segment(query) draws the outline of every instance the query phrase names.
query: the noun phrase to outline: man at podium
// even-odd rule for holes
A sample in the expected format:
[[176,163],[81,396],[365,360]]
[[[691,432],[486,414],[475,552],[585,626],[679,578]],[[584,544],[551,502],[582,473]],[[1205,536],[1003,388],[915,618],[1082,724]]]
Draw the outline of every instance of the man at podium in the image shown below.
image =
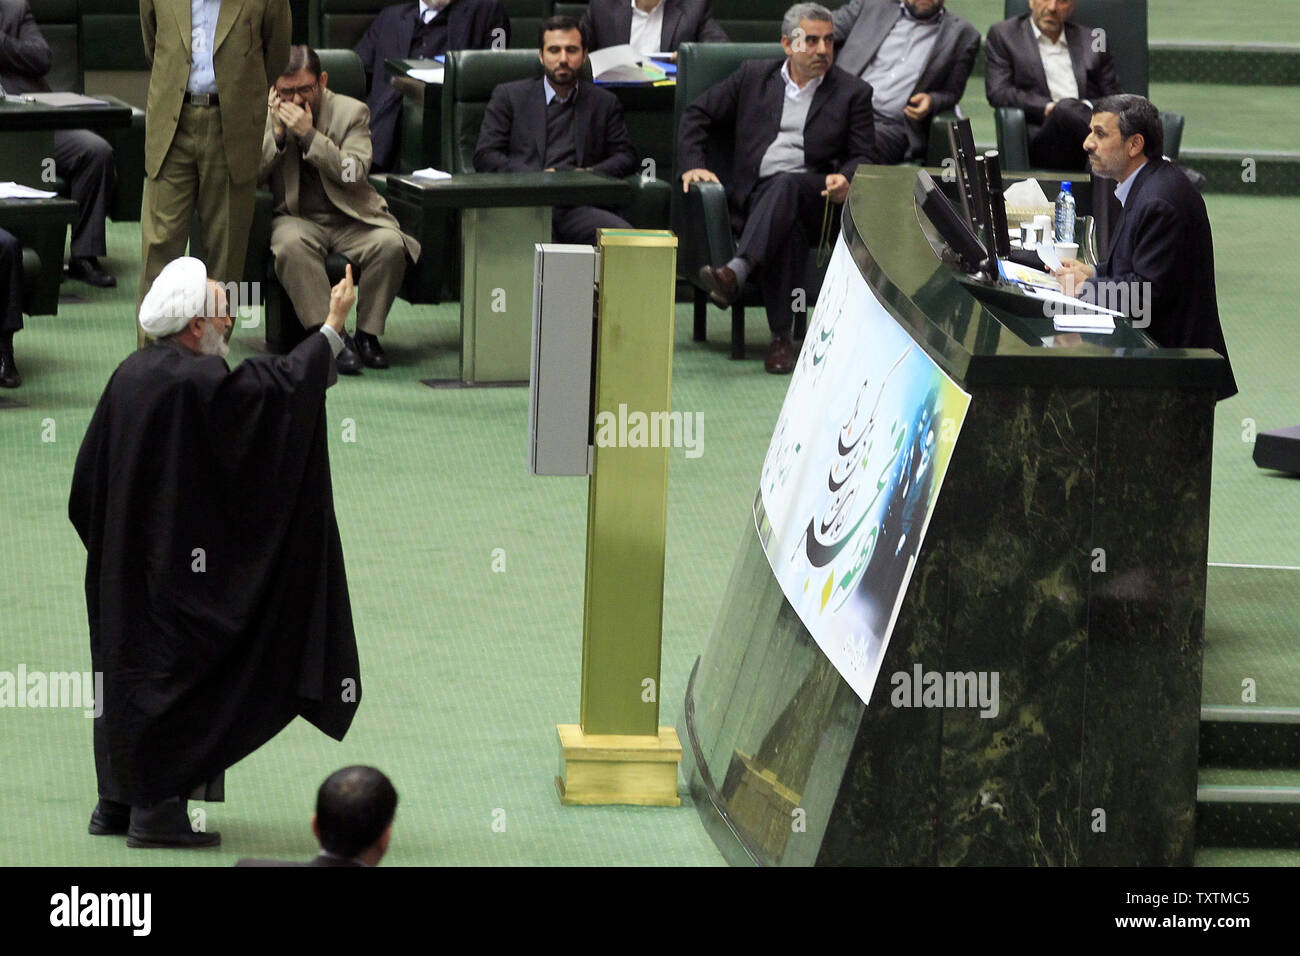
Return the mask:
[[[1057,273],[1066,291],[1095,302],[1142,303],[1147,333],[1161,346],[1171,348],[1209,348],[1228,358],[1217,306],[1212,238],[1204,200],[1178,168],[1162,157],[1163,135],[1159,112],[1148,99],[1132,94],[1119,94],[1098,100],[1084,144],[1093,174],[1117,180],[1116,195],[1123,207],[1106,260],[1095,268],[1076,260],[1065,260]],[[1237,393],[1230,363],[1217,395],[1221,400]]]

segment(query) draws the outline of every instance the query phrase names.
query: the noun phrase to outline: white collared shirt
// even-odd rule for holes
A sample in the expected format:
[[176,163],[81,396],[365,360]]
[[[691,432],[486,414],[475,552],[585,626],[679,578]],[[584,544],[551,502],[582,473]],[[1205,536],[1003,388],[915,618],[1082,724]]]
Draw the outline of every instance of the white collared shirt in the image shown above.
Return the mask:
[[[548,107],[557,96],[557,92],[552,86],[546,76],[543,76],[543,80],[545,96],[545,101]],[[577,83],[571,90],[567,97],[560,98],[560,103],[566,103],[570,101],[577,92]]]
[[446,6],[436,7],[432,6],[428,0],[421,0],[418,12],[421,22],[427,24],[436,18]]
[[1050,97],[1054,101],[1079,97],[1078,81],[1073,70],[1064,24],[1057,41],[1053,42],[1030,19],[1030,25],[1037,42],[1038,50],[1048,84]]
[[629,0],[632,8],[632,17],[629,42],[635,52],[641,54],[660,52],[665,0],[661,0],[650,12],[641,11],[637,6],[635,0]]
[[1148,164],[1145,159],[1142,164],[1134,170],[1130,176],[1116,185],[1115,195],[1123,207],[1139,172]]
[[790,73],[790,61],[788,56],[781,69],[780,73],[785,85],[785,96],[789,99],[796,101],[804,99],[810,100],[824,78],[824,74],[810,80],[801,88],[792,79]]

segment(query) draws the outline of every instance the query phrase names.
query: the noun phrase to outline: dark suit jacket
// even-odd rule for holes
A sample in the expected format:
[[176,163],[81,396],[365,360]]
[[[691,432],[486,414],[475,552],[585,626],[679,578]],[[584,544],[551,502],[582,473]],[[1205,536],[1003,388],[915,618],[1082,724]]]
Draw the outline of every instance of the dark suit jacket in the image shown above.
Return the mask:
[[51,50],[37,25],[26,0],[0,0],[0,83],[6,93],[48,92],[49,87],[44,78],[52,66]]
[[[930,124],[935,113],[953,109],[962,97],[980,45],[980,35],[973,25],[949,11],[944,12],[933,49],[912,92],[929,94],[932,99],[931,113],[924,122],[906,121],[910,157],[923,154],[928,140]],[[851,0],[832,14],[836,50],[835,64],[848,73],[858,76],[873,58],[900,15],[898,0]],[[904,123],[902,115],[890,118]]]
[[[1019,107],[1025,111],[1031,137],[1043,123],[1045,106],[1052,100],[1028,12],[1018,17],[995,24],[990,28],[986,43],[986,93],[988,101],[994,107]],[[1108,52],[1092,50],[1091,28],[1067,20],[1064,28],[1074,73],[1078,84],[1080,99],[1094,100],[1122,91],[1113,62]]]
[[[681,42],[728,42],[729,38],[713,18],[710,0],[662,0],[664,10],[659,51],[675,52]],[[629,43],[632,19],[631,0],[592,0],[582,20],[588,35],[589,47],[593,50]]]
[[[677,157],[679,171],[707,167],[707,145],[711,132],[731,136],[734,143],[732,179],[726,191],[733,209],[742,213],[758,181],[758,172],[764,154],[778,134],[783,109],[784,83],[780,73],[784,60],[748,60],[728,77],[699,96],[683,113],[680,125]],[[875,162],[875,145],[870,85],[836,67],[831,67],[814,94],[804,126],[804,149],[808,171],[830,174],[836,171],[850,178],[859,164]]]
[[[367,32],[355,48],[368,75],[369,89],[367,104],[370,110],[374,168],[384,170],[396,167],[394,148],[401,107],[402,96],[389,82],[384,65],[387,58],[408,58],[417,23],[417,3],[405,3],[384,8],[375,18]],[[502,49],[508,44],[510,37],[509,19],[501,0],[454,0],[439,16],[447,18],[447,51],[492,48],[494,29],[504,29]]]
[[[1171,348],[1209,348],[1228,358],[1217,305],[1212,237],[1205,202],[1181,170],[1161,158],[1151,159],[1137,174],[1114,232],[1106,261],[1098,267],[1096,281],[1151,282],[1151,296],[1148,302],[1150,325],[1144,331],[1161,346]],[[1221,399],[1236,394],[1237,387],[1229,365],[1218,394]]]
[[[474,167],[477,172],[518,172],[543,170],[546,145],[545,91],[541,76],[500,84],[494,89],[481,126],[474,156]],[[585,80],[579,80],[574,105],[574,137],[578,167],[613,177],[622,177],[637,171],[638,161],[617,97]]]

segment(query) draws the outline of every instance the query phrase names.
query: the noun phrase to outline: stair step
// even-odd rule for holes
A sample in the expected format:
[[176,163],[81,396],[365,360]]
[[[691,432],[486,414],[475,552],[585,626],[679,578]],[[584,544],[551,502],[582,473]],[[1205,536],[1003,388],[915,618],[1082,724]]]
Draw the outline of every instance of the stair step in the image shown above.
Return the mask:
[[1197,803],[1197,846],[1300,848],[1300,770],[1287,767],[1253,768],[1206,766],[1198,772]]
[[1300,849],[1278,849],[1246,847],[1198,846],[1194,856],[1194,866],[1201,867],[1295,867],[1300,866]]
[[1267,770],[1273,768],[1300,769],[1300,708],[1264,707],[1246,705],[1202,706],[1199,742],[1199,761],[1203,772],[1210,767],[1228,767]]

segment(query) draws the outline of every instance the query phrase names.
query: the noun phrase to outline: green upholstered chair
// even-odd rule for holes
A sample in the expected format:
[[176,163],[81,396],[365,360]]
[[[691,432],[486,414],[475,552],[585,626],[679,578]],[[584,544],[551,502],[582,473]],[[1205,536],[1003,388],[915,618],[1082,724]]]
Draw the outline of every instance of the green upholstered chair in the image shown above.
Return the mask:
[[[140,27],[138,0],[39,0],[31,4],[34,17],[52,52],[52,66],[46,78],[52,90],[94,94],[95,90],[85,90],[85,70],[147,70]],[[133,107],[131,127],[100,131],[100,135],[114,147],[118,184],[108,216],[116,221],[139,221],[144,183],[144,111]],[[67,194],[67,183],[58,182],[60,194]]]
[[712,0],[713,18],[727,34],[729,40],[735,43],[768,43],[779,42],[781,23],[785,13],[792,4],[792,0]]
[[580,20],[588,10],[588,3],[583,0],[579,2],[557,2],[557,0],[546,0],[545,11],[545,16],[570,16]]
[[[1105,39],[1123,91],[1147,97],[1149,88],[1148,0],[1077,0],[1073,21],[1105,31]],[[1027,120],[1023,110],[1013,107],[997,107],[994,112],[997,141],[1003,170],[1030,170]],[[1172,160],[1178,158],[1185,118],[1180,113],[1161,111],[1165,152]],[[1028,11],[1028,0],[1004,0],[1004,18],[1010,19]]]
[[[448,56],[443,92],[443,130],[442,153],[448,171],[454,174],[474,171],[473,156],[483,118],[493,90],[500,83],[542,75],[542,67],[534,49],[497,51],[460,51]],[[666,181],[637,174],[627,178],[634,188],[632,203],[620,211],[635,226],[645,228],[667,228],[671,188]],[[590,78],[589,66],[584,74]]]
[[550,15],[548,7],[550,0],[502,0],[510,21],[511,29],[510,48],[536,51],[538,47],[538,31],[543,21]]
[[[722,183],[694,183],[686,194],[675,188],[673,218],[679,240],[678,277],[694,286],[694,340],[706,340],[708,296],[697,275],[702,265],[722,265],[734,256],[736,250],[725,189],[731,179],[734,145],[730,134],[717,133],[709,138],[706,148],[708,168],[718,176]],[[746,59],[776,59],[784,56],[780,43],[683,43],[679,49],[675,113],[678,129],[684,109],[706,90],[730,75]],[[744,358],[745,306],[762,306],[757,282],[750,282],[732,308],[731,357]],[[809,309],[819,290],[825,267],[818,268],[814,248],[809,255],[804,284]],[[806,314],[797,314],[794,334],[802,336],[806,323]],[[675,168],[673,183],[679,183],[683,169]]]
[[76,217],[76,205],[70,199],[53,198],[0,204],[0,227],[14,235],[22,247],[22,311],[29,315],[57,315],[60,285],[63,277],[63,257],[70,227]]
[[310,45],[314,48],[352,49],[362,38],[376,14],[386,7],[402,2],[402,0],[309,0],[308,31]]

